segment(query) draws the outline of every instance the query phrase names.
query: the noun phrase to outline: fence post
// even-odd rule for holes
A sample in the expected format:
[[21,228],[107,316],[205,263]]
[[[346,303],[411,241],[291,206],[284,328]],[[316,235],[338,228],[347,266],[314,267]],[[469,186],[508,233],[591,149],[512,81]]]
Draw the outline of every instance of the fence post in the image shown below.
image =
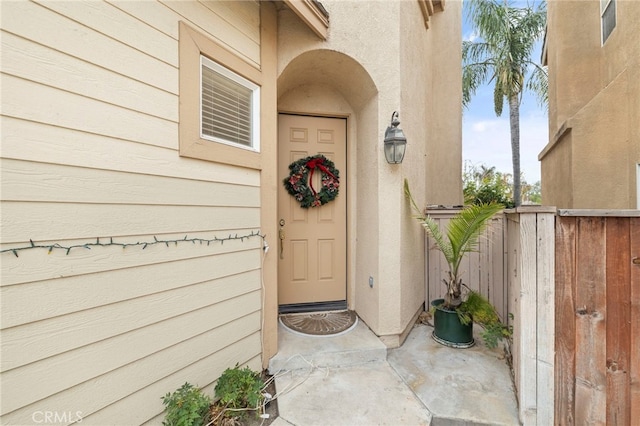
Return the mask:
[[523,206],[507,211],[507,237],[509,312],[514,315],[513,362],[516,389],[518,394],[520,419],[524,426],[554,424],[554,342],[555,338],[554,279],[555,245],[554,225],[556,209],[551,207],[529,206]]

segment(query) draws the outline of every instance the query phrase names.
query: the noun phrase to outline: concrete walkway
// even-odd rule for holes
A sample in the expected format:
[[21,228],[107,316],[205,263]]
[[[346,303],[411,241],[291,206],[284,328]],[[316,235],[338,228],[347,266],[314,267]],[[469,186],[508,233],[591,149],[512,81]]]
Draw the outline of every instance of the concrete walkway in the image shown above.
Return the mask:
[[321,426],[415,425],[519,425],[516,400],[508,367],[500,350],[488,350],[480,341],[471,349],[451,349],[438,344],[431,337],[432,328],[426,325],[416,325],[401,348],[388,350],[363,322],[359,321],[356,327],[344,335],[329,337],[316,337],[297,335],[280,326],[279,333],[279,353],[270,361],[269,372],[276,376],[279,416],[272,426]]

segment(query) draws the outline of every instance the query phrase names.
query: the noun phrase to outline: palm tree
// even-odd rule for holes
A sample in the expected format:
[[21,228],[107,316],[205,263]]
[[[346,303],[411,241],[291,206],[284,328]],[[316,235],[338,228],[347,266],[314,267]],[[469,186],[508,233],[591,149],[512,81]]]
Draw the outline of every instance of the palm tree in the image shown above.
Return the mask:
[[537,96],[541,104],[547,105],[547,91],[548,83],[546,69],[530,60],[536,40],[543,35],[546,24],[546,9],[544,1],[536,8],[529,6],[523,8],[513,7],[505,0],[502,4],[497,0],[467,0],[467,16],[475,27],[479,41],[463,41],[462,51],[463,57],[463,106],[467,106],[479,86],[486,83],[494,84],[494,107],[497,117],[502,114],[504,99],[508,101],[510,116],[510,125],[513,171],[513,191],[515,206],[521,205],[521,193],[519,107],[523,90],[530,90]]
[[407,179],[403,182],[405,195],[416,215],[414,216],[424,228],[427,233],[434,241],[435,245],[443,254],[449,268],[447,279],[443,279],[447,289],[444,299],[444,307],[453,309],[458,308],[462,303],[462,289],[463,285],[459,270],[460,265],[466,253],[477,251],[480,238],[487,227],[491,218],[505,207],[499,203],[487,203],[467,205],[450,220],[444,233],[440,230],[438,222],[428,215],[420,210],[412,196]]

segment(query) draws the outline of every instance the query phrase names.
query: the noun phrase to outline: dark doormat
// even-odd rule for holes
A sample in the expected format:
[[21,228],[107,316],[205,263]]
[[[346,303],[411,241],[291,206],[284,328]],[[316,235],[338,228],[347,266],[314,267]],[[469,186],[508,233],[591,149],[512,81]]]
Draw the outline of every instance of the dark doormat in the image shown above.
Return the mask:
[[357,323],[358,318],[354,311],[336,311],[334,312],[324,312],[302,313],[288,314],[280,315],[280,321],[285,328],[295,333],[314,336],[333,336],[345,333],[354,328]]

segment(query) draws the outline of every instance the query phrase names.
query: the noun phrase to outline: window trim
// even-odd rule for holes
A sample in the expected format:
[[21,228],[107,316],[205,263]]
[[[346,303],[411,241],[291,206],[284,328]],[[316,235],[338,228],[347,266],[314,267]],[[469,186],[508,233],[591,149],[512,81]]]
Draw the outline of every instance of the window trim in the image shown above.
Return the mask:
[[212,136],[203,134],[203,104],[202,99],[203,91],[200,90],[199,112],[200,124],[200,137],[211,142],[220,143],[255,152],[260,152],[260,87],[252,82],[239,75],[204,55],[200,55],[200,87],[204,86],[203,85],[202,67],[205,66],[215,72],[250,90],[251,90],[251,115],[250,119],[251,123],[251,146],[236,143]]
[[[601,40],[601,46],[605,46],[604,45],[615,29],[617,25],[617,7],[616,0],[600,0],[601,9],[600,12],[600,18]],[[614,11],[613,9],[614,17],[614,23],[613,27],[605,39],[605,23],[604,18],[605,12],[613,5]]]
[[[248,62],[225,47],[191,27],[181,20],[179,26],[179,156],[257,169],[262,169],[262,155],[260,151],[234,144],[227,144],[202,138],[201,127],[200,99],[201,95],[201,56],[206,57],[261,88],[262,84],[262,71],[255,65]],[[258,120],[254,129],[257,135],[261,133],[260,117],[262,106],[262,101],[253,107],[258,109]]]

